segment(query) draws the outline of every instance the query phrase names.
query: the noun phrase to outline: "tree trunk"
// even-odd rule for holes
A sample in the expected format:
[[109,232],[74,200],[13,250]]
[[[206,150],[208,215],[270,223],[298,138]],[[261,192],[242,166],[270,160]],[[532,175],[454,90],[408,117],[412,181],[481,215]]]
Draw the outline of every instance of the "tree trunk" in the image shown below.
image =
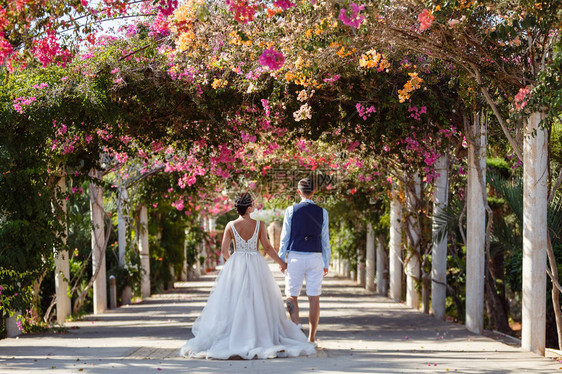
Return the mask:
[[389,268],[390,290],[390,297],[397,301],[402,299],[402,247],[401,243],[402,231],[402,208],[399,195],[400,191],[396,181],[392,189],[392,198],[390,208],[390,229],[389,252]]
[[546,313],[546,266],[548,189],[547,184],[548,175],[547,168],[548,163],[547,136],[546,129],[539,127],[542,117],[541,113],[532,113],[528,119],[525,130],[524,146],[523,193],[523,263],[522,302],[522,349],[545,355]]
[[[440,320],[444,320],[446,315],[446,300],[447,268],[447,233],[438,241],[438,225],[433,217],[432,228],[432,237],[433,241],[432,250],[431,291],[431,313]],[[435,169],[438,175],[434,183],[434,189],[433,216],[441,214],[448,204],[448,153],[443,153],[436,162]]]
[[502,300],[498,294],[494,278],[491,274],[489,266],[487,266],[486,269],[485,286],[486,298],[489,305],[487,308],[489,317],[491,318],[492,322],[491,324],[495,330],[506,333],[510,332],[511,330],[508,323],[508,315]]
[[559,280],[555,256],[553,250],[551,242],[550,236],[549,234],[548,238],[547,256],[549,260],[552,285],[552,290],[551,292],[556,325],[557,330],[558,346],[562,351],[562,312],[559,299],[560,292],[558,279]]
[[375,238],[372,223],[368,221],[367,226],[366,243],[366,277],[365,286],[366,290],[373,292],[375,289]]
[[[485,203],[483,199],[483,187],[480,182],[480,178],[485,181],[487,132],[485,123],[481,118],[480,114],[475,113],[471,134],[465,134],[472,138],[468,141],[469,151],[468,169],[467,216],[467,243],[466,318],[466,326],[469,331],[480,334],[483,330],[484,292],[485,239],[486,223],[486,216]],[[481,177],[477,176],[480,171]]]

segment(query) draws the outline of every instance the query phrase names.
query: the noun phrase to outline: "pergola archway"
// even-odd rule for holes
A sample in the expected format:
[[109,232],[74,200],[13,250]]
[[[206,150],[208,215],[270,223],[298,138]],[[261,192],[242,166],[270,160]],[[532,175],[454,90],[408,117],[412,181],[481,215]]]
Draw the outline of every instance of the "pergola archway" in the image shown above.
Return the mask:
[[[547,132],[540,124],[547,111],[528,104],[534,113],[520,116],[520,142],[511,136],[504,117],[510,103],[500,108],[490,93],[493,88],[514,95],[504,84],[526,82],[527,76],[501,77],[493,60],[481,50],[491,42],[486,40],[467,53],[461,46],[464,37],[453,38],[462,14],[473,32],[484,8],[465,15],[462,7],[443,10],[444,21],[433,21],[441,9],[398,8],[386,13],[379,9],[355,9],[335,18],[333,4],[318,5],[312,18],[300,18],[290,5],[278,6],[273,15],[259,14],[250,22],[235,23],[221,8],[205,8],[217,22],[213,24],[199,13],[206,6],[200,2],[186,2],[172,14],[172,41],[158,31],[139,30],[134,35],[99,45],[69,66],[29,69],[5,75],[7,84],[2,94],[13,104],[2,115],[24,129],[40,127],[45,133],[35,138],[49,141],[48,175],[57,169],[51,188],[63,192],[68,183],[61,182],[71,174],[74,181],[89,179],[93,228],[92,247],[94,313],[105,310],[105,252],[109,235],[104,233],[103,192],[94,179],[116,185],[119,211],[128,194],[139,199],[139,253],[144,275],[143,297],[151,291],[145,284],[149,273],[148,206],[158,199],[171,200],[176,211],[206,214],[222,207],[211,206],[208,195],[214,193],[224,201],[222,191],[249,188],[249,183],[263,183],[272,168],[292,167],[294,161],[307,171],[321,167],[347,175],[340,184],[324,191],[349,201],[375,199],[384,200],[389,211],[389,296],[401,300],[404,289],[408,306],[429,308],[439,318],[444,318],[447,243],[434,221],[431,238],[420,228],[420,204],[423,188],[433,191],[433,216],[445,209],[450,193],[447,181],[454,156],[467,160],[467,260],[466,327],[477,334],[483,331],[486,264],[491,216],[486,191],[486,149],[493,125],[502,130],[513,151],[524,162],[523,257],[523,348],[544,354],[548,201],[556,194],[557,185],[548,191]],[[61,249],[56,262],[59,322],[67,316],[69,303],[65,293],[69,254]],[[366,287],[371,289],[376,275],[380,292],[387,289],[381,275],[373,271],[374,248],[386,245],[369,228]],[[431,272],[424,275],[422,241],[433,241]],[[119,214],[119,259],[124,259],[126,238],[125,214]],[[518,91],[513,106],[521,112],[527,104],[527,84]],[[231,4],[237,21],[249,21],[247,4]],[[283,25],[277,44],[266,40],[277,29],[271,17]],[[431,281],[420,296],[415,286],[425,278]],[[380,22],[365,23],[364,13],[383,18]],[[300,37],[291,38],[288,31],[299,22]],[[538,73],[550,66],[532,63],[539,87]],[[501,68],[513,73],[520,65],[507,62]],[[543,51],[546,60],[548,44],[535,43],[532,48]],[[367,212],[358,210],[367,226],[372,223]],[[12,140],[24,142],[17,130],[9,133]],[[548,34],[548,25],[536,25],[538,31]],[[209,46],[220,49],[221,53],[208,52]],[[405,288],[401,283],[403,271],[407,274]],[[312,11],[312,4],[303,4],[303,10]],[[194,209],[202,202],[207,204],[206,209]],[[217,39],[219,30],[230,32]],[[161,8],[157,16],[167,16]],[[128,189],[140,186],[134,194]],[[276,192],[264,189],[267,196]]]

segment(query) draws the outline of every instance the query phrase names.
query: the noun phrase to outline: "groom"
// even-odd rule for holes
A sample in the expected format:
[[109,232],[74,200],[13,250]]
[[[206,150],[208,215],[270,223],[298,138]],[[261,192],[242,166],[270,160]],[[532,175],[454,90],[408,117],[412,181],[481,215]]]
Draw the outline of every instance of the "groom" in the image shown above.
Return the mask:
[[320,309],[319,300],[322,280],[328,273],[329,264],[331,252],[329,240],[329,224],[327,211],[314,203],[311,199],[314,193],[314,186],[310,177],[298,181],[298,192],[301,198],[301,202],[286,209],[280,242],[279,257],[287,263],[285,282],[286,304],[292,321],[301,327],[299,317],[298,297],[302,287],[303,279],[306,279],[306,291],[309,301],[309,341],[314,342],[319,320]]

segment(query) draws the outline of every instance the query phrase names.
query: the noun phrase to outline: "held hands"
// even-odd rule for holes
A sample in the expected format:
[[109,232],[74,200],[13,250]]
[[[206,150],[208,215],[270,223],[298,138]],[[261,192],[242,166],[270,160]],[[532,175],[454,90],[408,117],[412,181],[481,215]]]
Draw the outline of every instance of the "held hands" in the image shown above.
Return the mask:
[[282,260],[282,264],[279,265],[279,268],[283,275],[284,273],[285,275],[286,268],[287,270],[287,266],[286,262],[283,262]]

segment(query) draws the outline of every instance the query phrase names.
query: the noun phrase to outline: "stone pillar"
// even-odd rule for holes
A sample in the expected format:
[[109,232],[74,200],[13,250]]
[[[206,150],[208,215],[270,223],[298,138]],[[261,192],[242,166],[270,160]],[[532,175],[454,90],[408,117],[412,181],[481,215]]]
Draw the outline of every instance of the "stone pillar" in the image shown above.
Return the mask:
[[390,290],[390,297],[396,300],[400,300],[402,292],[402,247],[401,243],[402,235],[402,208],[399,195],[400,191],[399,186],[396,184],[399,182],[393,182],[392,195],[392,199],[390,205],[390,229],[389,252],[389,268]]
[[546,312],[546,250],[547,246],[548,168],[548,135],[546,130],[540,127],[540,122],[544,118],[541,113],[537,112],[531,114],[526,123],[523,154],[524,159],[523,180],[523,253],[522,306],[522,349],[545,356]]
[[484,292],[485,248],[486,213],[482,187],[477,172],[480,168],[482,180],[486,181],[486,156],[487,134],[486,125],[479,114],[475,114],[475,119],[472,129],[473,139],[469,141],[467,201],[467,252],[466,309],[466,327],[469,331],[480,334],[483,330]]
[[105,239],[103,197],[103,190],[102,186],[95,183],[101,183],[103,175],[101,171],[97,170],[93,170],[90,175],[98,181],[90,183],[90,193],[91,219],[93,227],[91,235],[92,255],[92,264],[94,275],[97,271],[93,286],[93,292],[94,314],[103,313],[107,308],[107,286],[106,275],[105,246]]
[[409,234],[407,240],[409,249],[406,253],[405,265],[406,269],[406,303],[410,308],[419,309],[420,305],[420,296],[416,288],[420,280],[420,259],[419,244],[421,237],[419,229],[417,202],[421,197],[421,182],[418,171],[412,177],[413,186],[407,190],[407,199],[408,221],[407,227]]
[[140,256],[142,276],[141,281],[141,298],[148,298],[151,294],[150,269],[150,261],[148,225],[148,213],[146,205],[141,205],[139,215],[139,234],[138,241]]
[[431,296],[431,312],[437,319],[445,320],[446,292],[447,254],[447,236],[446,234],[438,241],[438,225],[435,219],[435,215],[441,214],[448,204],[448,154],[445,153],[438,158],[435,166],[435,170],[438,175],[434,182],[433,208],[432,233],[433,244],[432,245]]
[[[55,255],[55,280],[56,302],[57,322],[61,325],[65,322],[66,318],[71,314],[71,301],[68,295],[68,281],[70,276],[69,265],[69,251],[60,249]],[[66,244],[68,232],[66,208],[66,199],[64,195],[66,191],[66,179],[64,175],[62,175],[57,184],[57,192],[54,194],[57,200],[54,204],[60,204],[60,208],[64,214],[63,219],[64,231],[63,244]]]
[[366,273],[365,288],[371,292],[375,290],[375,238],[372,223],[368,221],[367,225],[366,244]]
[[379,237],[375,237],[376,247],[376,284],[377,292],[381,295],[387,295],[387,286],[384,275],[385,270],[385,266],[387,258],[384,250],[383,241],[381,241]]

